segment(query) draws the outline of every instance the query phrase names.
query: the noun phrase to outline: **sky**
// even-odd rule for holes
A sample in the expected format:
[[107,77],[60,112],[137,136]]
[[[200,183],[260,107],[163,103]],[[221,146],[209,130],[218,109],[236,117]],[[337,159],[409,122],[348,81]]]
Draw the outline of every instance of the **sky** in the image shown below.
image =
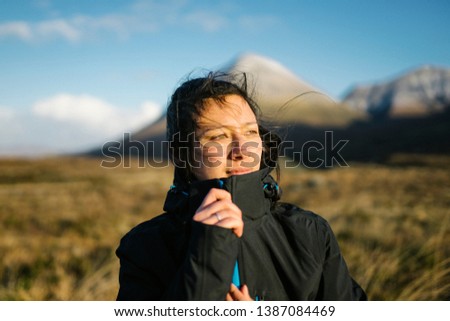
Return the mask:
[[193,71],[218,69],[243,53],[253,53],[276,60],[302,79],[338,100],[353,86],[382,81],[423,65],[450,67],[450,0],[425,1],[405,0],[337,0],[321,1],[305,0],[261,1],[223,0],[211,1],[181,0],[76,0],[0,0],[0,151],[0,156],[17,155],[42,155],[82,151],[119,138],[126,132],[133,132],[152,122],[162,114],[168,98],[183,78]]

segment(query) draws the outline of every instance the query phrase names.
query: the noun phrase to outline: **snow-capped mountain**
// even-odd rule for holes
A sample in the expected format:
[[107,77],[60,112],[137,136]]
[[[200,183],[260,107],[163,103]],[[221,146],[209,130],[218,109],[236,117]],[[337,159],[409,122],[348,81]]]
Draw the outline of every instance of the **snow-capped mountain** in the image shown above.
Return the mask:
[[280,63],[270,58],[254,54],[242,54],[222,69],[223,71],[231,73],[240,73],[245,72],[248,76],[249,88],[254,88],[254,93],[253,97],[258,103],[264,115],[269,121],[282,124],[298,124],[300,123],[315,126],[341,126],[346,125],[356,118],[360,118],[360,114],[346,107],[336,103],[336,100],[296,75]]
[[[234,73],[244,72],[248,74],[249,88],[255,88],[255,98],[260,104],[267,105],[271,102],[276,103],[285,102],[305,93],[320,91],[294,74],[287,68],[280,63],[270,58],[254,54],[242,54],[232,61],[221,70]],[[274,108],[275,106],[270,106]]]
[[344,97],[343,102],[356,110],[360,110],[365,111],[375,117],[399,116],[412,115],[426,115],[441,111],[450,106],[450,69],[441,68],[430,66],[424,66],[388,81],[366,86],[357,86]]

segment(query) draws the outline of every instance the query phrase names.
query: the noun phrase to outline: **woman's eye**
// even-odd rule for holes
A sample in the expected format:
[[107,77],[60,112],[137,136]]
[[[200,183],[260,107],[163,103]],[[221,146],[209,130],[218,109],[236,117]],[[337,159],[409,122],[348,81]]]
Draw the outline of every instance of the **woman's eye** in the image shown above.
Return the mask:
[[258,135],[259,134],[257,130],[248,130],[247,133],[247,135]]
[[218,135],[214,135],[210,137],[210,140],[214,141],[216,140],[225,139],[226,137],[226,135],[224,134],[216,134]]

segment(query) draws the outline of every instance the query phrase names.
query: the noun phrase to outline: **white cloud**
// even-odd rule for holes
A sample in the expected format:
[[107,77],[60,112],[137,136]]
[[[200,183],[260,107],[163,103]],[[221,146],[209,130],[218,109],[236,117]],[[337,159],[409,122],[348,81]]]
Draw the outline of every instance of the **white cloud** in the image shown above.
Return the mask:
[[37,36],[44,37],[61,37],[71,42],[77,42],[81,37],[81,32],[78,28],[78,26],[74,25],[72,21],[67,21],[63,19],[56,19],[54,20],[43,21],[39,23],[33,28]]
[[161,109],[159,105],[148,100],[135,108],[120,108],[94,96],[85,95],[59,94],[36,102],[29,110],[14,110],[13,108],[0,105],[0,149],[0,156],[11,155],[31,155],[35,156],[50,153],[67,153],[84,151],[101,146],[106,142],[119,139],[126,133],[133,133],[157,119],[161,114]]
[[115,34],[120,38],[125,38],[132,34],[139,32],[146,32],[144,33],[154,32],[159,29],[161,22],[149,17],[146,18],[140,15],[120,14],[110,14],[97,17],[84,15],[80,15],[69,18],[64,18],[45,20],[36,23],[32,23],[24,21],[7,22],[0,25],[0,38],[17,38],[21,40],[38,42],[50,39],[60,38],[68,41],[72,43],[87,39],[102,31],[110,32]]
[[12,21],[0,23],[0,38],[17,38],[21,40],[38,42],[58,38],[66,40],[70,42],[76,42],[97,36],[99,32],[109,32],[115,34],[120,38],[124,38],[128,37],[132,34],[141,32],[148,33],[154,32],[183,19],[180,19],[179,15],[182,11],[184,4],[178,1],[169,1],[161,3],[145,2],[138,1],[130,5],[129,9],[119,13],[113,12],[108,12],[102,15],[85,15],[79,14],[74,16],[54,18],[35,22],[21,21]]
[[33,113],[39,117],[51,120],[58,123],[64,123],[78,125],[82,129],[109,135],[117,135],[126,131],[132,131],[153,121],[160,115],[161,111],[160,107],[156,103],[148,102],[144,103],[139,110],[129,111],[121,109],[106,102],[98,98],[88,95],[81,95],[77,96],[68,94],[58,94],[35,103],[32,109]]
[[114,107],[99,99],[91,96],[85,95],[77,96],[66,94],[60,94],[55,96],[36,102],[32,109],[34,114],[44,118],[52,119],[56,121],[76,123],[94,127],[99,125],[114,114]]
[[29,24],[25,22],[21,21],[11,21],[13,22],[8,22],[1,24],[0,25],[0,38],[12,37],[16,37],[22,40],[30,40],[32,37],[32,31]]
[[137,129],[141,128],[146,125],[151,121],[156,120],[161,114],[161,106],[155,102],[147,101],[142,103],[138,112],[130,116],[129,125],[130,128]]
[[153,33],[168,27],[177,27],[181,28],[196,25],[206,32],[217,32],[232,24],[229,15],[233,15],[232,19],[237,22],[237,26],[243,30],[255,31],[272,26],[277,19],[271,16],[247,15],[243,16],[233,13],[237,9],[224,9],[219,7],[207,9],[191,9],[186,1],[173,0],[164,2],[142,1],[137,1],[133,3],[126,9],[119,13],[113,12],[108,12],[102,15],[79,15],[55,18],[35,22],[19,21],[12,21],[0,23],[0,39],[10,37],[26,41],[41,41],[58,38],[74,43],[98,36],[100,32],[113,33],[122,39],[136,33]]
[[23,21],[5,22],[7,23],[0,24],[0,38],[6,38],[10,37],[14,38],[18,38],[25,41],[37,41],[52,38],[62,38],[71,42],[75,42],[80,40],[82,33],[78,26],[74,25],[72,21],[61,19],[54,19],[52,20],[47,20],[36,23],[30,23]]
[[72,18],[69,22],[82,34],[84,38],[90,37],[98,32],[110,32],[115,34],[120,38],[127,38],[132,34],[140,32],[149,33],[157,31],[159,28],[160,23],[149,17],[145,18],[139,15],[127,14],[109,14],[96,17],[84,15],[80,15]]

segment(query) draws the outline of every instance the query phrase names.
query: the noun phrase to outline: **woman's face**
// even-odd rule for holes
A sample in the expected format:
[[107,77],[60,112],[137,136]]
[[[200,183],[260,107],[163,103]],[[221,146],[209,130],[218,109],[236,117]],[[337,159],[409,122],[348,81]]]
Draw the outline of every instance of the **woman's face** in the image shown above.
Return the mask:
[[223,102],[218,102],[210,99],[205,102],[205,108],[202,114],[197,121],[197,128],[195,133],[196,141],[194,144],[194,159],[191,165],[193,173],[197,179],[202,180],[227,177],[234,175],[240,175],[256,171],[260,169],[262,150],[262,143],[259,133],[257,120],[253,112],[246,101],[240,95],[228,95]]

